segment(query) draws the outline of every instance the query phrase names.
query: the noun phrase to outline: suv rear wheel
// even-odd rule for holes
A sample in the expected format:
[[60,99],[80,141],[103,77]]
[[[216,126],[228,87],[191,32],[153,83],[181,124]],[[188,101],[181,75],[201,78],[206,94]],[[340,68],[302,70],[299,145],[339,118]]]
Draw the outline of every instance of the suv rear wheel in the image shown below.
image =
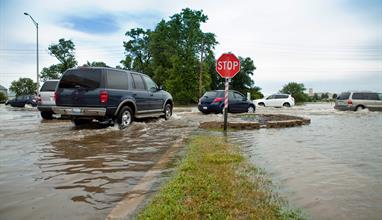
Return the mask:
[[283,104],[284,107],[291,107],[291,105],[290,104],[286,102],[286,103]]
[[127,106],[124,106],[120,111],[117,118],[117,122],[120,129],[124,129],[128,127],[132,122],[133,119],[132,112],[131,108]]

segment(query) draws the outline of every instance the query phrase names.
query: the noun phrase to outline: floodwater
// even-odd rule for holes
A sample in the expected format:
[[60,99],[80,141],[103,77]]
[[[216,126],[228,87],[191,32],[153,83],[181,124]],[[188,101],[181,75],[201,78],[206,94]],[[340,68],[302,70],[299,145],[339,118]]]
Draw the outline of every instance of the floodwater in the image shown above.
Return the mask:
[[258,108],[257,113],[281,113],[304,116],[311,118],[311,124],[306,126],[280,129],[264,129],[252,131],[236,132],[229,133],[233,142],[243,145],[243,149],[253,163],[265,169],[279,189],[280,194],[284,196],[294,205],[301,208],[311,219],[382,219],[382,112],[370,112],[366,110],[359,112],[344,112],[333,110],[333,104],[309,104],[304,106],[283,109],[271,108]]
[[[155,172],[149,172],[155,182],[147,192],[132,192],[136,184],[142,184],[140,181],[162,156],[168,153],[175,142],[186,136],[198,126],[198,122],[189,117],[183,117],[181,113],[177,113],[169,122],[162,119],[153,119],[140,122],[134,122],[128,129],[121,131],[116,127],[102,128],[96,125],[76,129],[70,121],[60,120],[45,121],[41,119],[38,111],[34,108],[17,109],[0,105],[0,219],[104,219],[120,200],[129,194],[150,193],[155,192],[162,180],[168,176],[172,170],[171,165],[163,167]],[[173,163],[179,158],[179,154],[170,154],[169,164]]]
[[[0,219],[104,219],[122,199],[135,194],[143,194],[152,195],[173,170],[173,164],[179,157],[179,153],[168,153],[182,151],[182,149],[172,149],[175,144],[196,130],[200,121],[211,120],[223,120],[221,115],[201,115],[197,110],[176,112],[170,120],[152,119],[133,123],[128,129],[121,131],[115,127],[101,128],[95,125],[75,129],[71,122],[63,120],[46,121],[41,119],[38,111],[34,108],[17,109],[0,105]],[[292,205],[301,208],[313,219],[381,219],[382,213],[382,112],[342,112],[334,110],[332,104],[312,104],[290,108],[258,108],[257,113],[281,113],[311,117],[311,125],[290,128],[227,132],[228,139],[235,143],[239,143],[251,162],[263,168],[270,176],[281,195],[286,197]],[[136,190],[144,179],[156,180],[147,191]],[[166,154],[169,158],[169,164],[165,166],[156,166]],[[153,178],[146,178],[148,174]]]

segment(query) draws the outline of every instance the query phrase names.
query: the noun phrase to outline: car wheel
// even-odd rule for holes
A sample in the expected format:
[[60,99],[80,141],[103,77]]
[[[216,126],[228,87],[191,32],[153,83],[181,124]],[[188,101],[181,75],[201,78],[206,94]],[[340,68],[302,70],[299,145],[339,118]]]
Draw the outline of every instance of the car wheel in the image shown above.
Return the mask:
[[172,115],[172,108],[171,104],[166,104],[164,112],[165,115],[164,116],[165,120],[169,120]]
[[257,105],[264,107],[265,107],[265,104],[264,103],[260,103]]
[[284,103],[283,106],[286,107],[290,107],[292,106],[288,103]]
[[75,126],[79,126],[91,123],[93,121],[90,119],[76,119],[72,120],[75,125]]
[[252,105],[250,105],[247,110],[248,113],[254,113],[255,111],[255,107]]
[[363,106],[357,106],[355,110],[355,111],[359,111],[365,109],[365,107]]
[[117,122],[120,129],[124,129],[128,127],[132,122],[133,120],[132,111],[129,106],[124,106],[120,111],[118,115]]
[[50,111],[43,111],[40,113],[42,118],[47,120],[51,120],[52,118],[53,113]]

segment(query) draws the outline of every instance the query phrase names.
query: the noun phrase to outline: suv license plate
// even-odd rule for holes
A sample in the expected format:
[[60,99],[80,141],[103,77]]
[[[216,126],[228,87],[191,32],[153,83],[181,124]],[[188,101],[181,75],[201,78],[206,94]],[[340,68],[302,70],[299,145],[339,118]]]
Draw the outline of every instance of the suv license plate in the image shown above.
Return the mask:
[[81,113],[81,109],[79,108],[73,108],[72,110],[73,114],[80,114]]

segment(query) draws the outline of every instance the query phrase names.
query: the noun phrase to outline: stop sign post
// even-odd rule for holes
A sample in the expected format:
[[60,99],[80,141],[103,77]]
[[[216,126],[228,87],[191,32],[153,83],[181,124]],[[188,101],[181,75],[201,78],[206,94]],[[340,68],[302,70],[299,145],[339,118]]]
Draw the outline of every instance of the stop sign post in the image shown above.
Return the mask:
[[227,128],[227,120],[228,114],[227,116],[228,108],[228,99],[229,83],[229,79],[234,77],[240,70],[240,62],[239,60],[234,54],[230,53],[224,53],[217,59],[216,64],[216,70],[221,77],[226,79],[225,80],[225,88],[224,109],[224,129],[226,132]]

